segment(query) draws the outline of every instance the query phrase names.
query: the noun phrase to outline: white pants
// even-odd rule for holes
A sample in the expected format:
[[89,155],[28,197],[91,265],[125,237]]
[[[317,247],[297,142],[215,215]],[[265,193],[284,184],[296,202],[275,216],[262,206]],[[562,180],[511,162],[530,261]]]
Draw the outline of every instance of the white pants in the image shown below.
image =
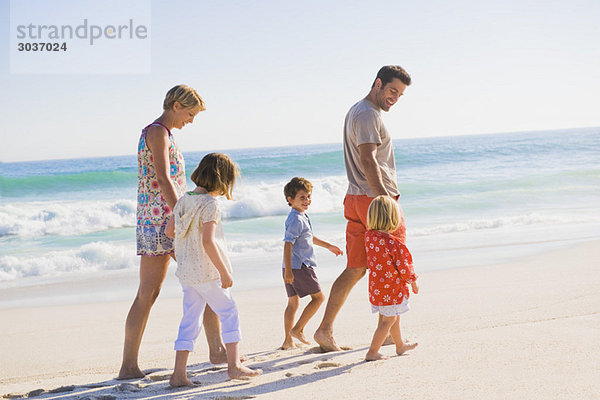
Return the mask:
[[190,285],[181,283],[183,291],[183,316],[179,328],[178,337],[175,343],[174,349],[178,351],[182,350],[187,351],[193,351],[194,347],[194,342],[198,336],[201,330],[201,323],[207,303],[218,316],[221,323],[222,340],[225,344],[238,342],[242,339],[239,324],[238,311],[229,289],[222,289],[220,280],[200,284]]

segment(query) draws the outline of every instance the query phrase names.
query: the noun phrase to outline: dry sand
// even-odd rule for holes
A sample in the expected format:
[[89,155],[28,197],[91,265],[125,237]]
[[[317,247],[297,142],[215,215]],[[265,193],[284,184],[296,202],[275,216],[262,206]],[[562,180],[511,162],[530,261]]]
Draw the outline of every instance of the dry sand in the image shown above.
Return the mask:
[[[377,318],[368,307],[365,278],[354,289],[336,321],[335,339],[352,350],[321,354],[317,346],[306,346],[287,351],[277,350],[282,341],[282,315],[286,300],[283,287],[256,291],[233,291],[240,310],[243,337],[240,350],[249,357],[247,365],[264,369],[263,375],[250,381],[228,381],[225,365],[208,364],[206,342],[202,336],[197,343],[197,351],[190,356],[189,376],[200,386],[170,390],[168,383],[174,359],[172,348],[181,312],[180,298],[160,298],[152,312],[140,352],[140,365],[148,374],[147,378],[122,382],[114,380],[120,364],[125,317],[131,302],[100,302],[30,308],[0,309],[0,395],[27,396],[43,399],[191,399],[195,398],[218,399],[370,399],[381,398],[432,399],[600,399],[600,240],[531,257],[507,264],[422,273],[420,277],[421,294],[411,297],[411,311],[402,317],[401,324],[405,337],[419,342],[418,348],[402,356],[369,363],[363,361]],[[323,308],[306,328],[311,336],[322,315]],[[114,280],[109,284],[115,287],[133,283]],[[384,354],[393,355],[393,345],[382,348]],[[61,288],[68,294],[73,284]],[[330,283],[324,285],[327,293]]]

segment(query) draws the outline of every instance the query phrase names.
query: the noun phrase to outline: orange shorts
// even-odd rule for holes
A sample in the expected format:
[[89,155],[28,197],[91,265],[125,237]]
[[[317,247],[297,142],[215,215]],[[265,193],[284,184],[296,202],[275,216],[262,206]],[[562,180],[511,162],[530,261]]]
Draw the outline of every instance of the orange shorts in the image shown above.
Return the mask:
[[[369,206],[374,198],[363,195],[354,195],[346,194],[344,201],[344,215],[347,221],[346,234],[346,240],[347,268],[367,268],[367,262],[365,244],[365,233],[367,229],[367,214]],[[399,206],[401,223],[398,228],[391,234],[397,237],[404,243],[406,238],[406,230],[405,223],[401,207]]]

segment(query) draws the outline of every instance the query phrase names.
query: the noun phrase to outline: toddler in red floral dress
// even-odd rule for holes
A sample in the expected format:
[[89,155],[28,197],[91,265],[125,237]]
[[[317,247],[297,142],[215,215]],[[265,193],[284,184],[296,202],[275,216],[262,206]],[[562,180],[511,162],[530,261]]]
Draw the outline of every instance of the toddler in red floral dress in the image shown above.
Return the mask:
[[369,229],[365,234],[365,242],[367,257],[367,264],[369,271],[369,298],[373,313],[379,313],[378,325],[376,329],[369,349],[365,357],[367,361],[386,359],[379,351],[389,333],[396,344],[396,353],[400,355],[407,351],[415,348],[418,344],[405,342],[402,337],[399,322],[399,315],[408,311],[409,283],[414,294],[418,293],[419,289],[416,282],[417,276],[414,272],[412,262],[412,256],[400,239],[389,234],[398,228],[400,221],[400,215],[397,203],[394,199],[388,196],[378,196],[371,202],[367,216],[367,225]]

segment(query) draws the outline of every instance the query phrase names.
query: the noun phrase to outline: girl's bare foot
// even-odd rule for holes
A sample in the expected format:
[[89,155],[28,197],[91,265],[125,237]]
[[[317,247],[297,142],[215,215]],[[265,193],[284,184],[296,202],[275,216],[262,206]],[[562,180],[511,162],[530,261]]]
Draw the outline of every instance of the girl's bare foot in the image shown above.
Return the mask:
[[169,382],[171,387],[173,387],[194,386],[195,385],[192,381],[188,379],[186,375],[182,376],[176,376],[174,373],[170,378]]
[[282,350],[286,350],[294,348],[296,346],[294,346],[292,338],[290,336],[289,340],[287,337],[284,341],[281,347]]
[[407,351],[411,350],[418,346],[418,344],[417,342],[413,343],[408,342],[404,342],[401,346],[396,346],[396,353],[397,355],[401,355]]
[[297,331],[293,329],[290,331],[290,335],[297,339],[301,342],[305,344],[309,345],[311,344],[305,336],[303,332],[301,331]]
[[246,380],[259,375],[263,373],[261,369],[251,369],[240,364],[238,367],[228,368],[228,374],[231,379],[237,379]]
[[123,380],[139,378],[144,378],[145,374],[139,369],[140,368],[136,366],[132,368],[128,368],[122,367],[117,378],[115,379],[119,380]]
[[365,358],[366,361],[372,361],[383,360],[388,359],[388,357],[383,355],[382,354],[378,352],[374,353],[368,352]]

